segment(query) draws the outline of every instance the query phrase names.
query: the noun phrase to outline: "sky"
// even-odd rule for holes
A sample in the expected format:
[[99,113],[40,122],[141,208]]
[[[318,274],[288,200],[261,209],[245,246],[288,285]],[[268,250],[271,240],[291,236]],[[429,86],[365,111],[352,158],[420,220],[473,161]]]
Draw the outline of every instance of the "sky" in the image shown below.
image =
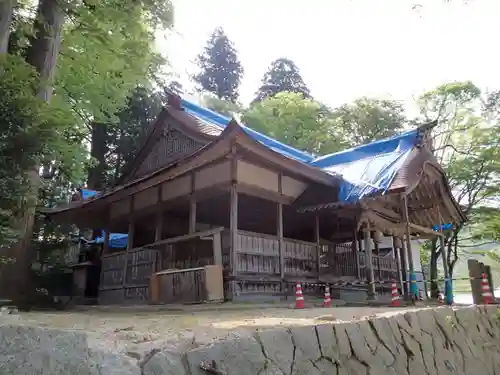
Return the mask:
[[[500,35],[500,0],[387,0],[173,0],[175,8],[175,31],[166,37],[158,39],[157,46],[169,59],[173,69],[179,76],[178,80],[186,87],[190,88],[189,75],[196,72],[195,57],[201,52],[212,31],[217,27],[222,26],[237,49],[245,71],[240,90],[241,101],[246,105],[251,101],[270,62],[281,57],[292,59],[298,66],[302,76],[315,98],[334,107],[363,96],[385,98],[402,101],[408,108],[419,94],[445,82],[470,80],[485,90],[500,88],[499,55],[497,40]],[[415,2],[423,5],[414,8]]]

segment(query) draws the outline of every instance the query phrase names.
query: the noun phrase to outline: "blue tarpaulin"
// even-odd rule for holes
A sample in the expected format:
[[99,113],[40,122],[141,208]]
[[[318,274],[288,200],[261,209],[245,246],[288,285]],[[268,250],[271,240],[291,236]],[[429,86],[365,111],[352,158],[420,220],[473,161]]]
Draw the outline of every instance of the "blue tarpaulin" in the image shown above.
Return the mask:
[[[396,174],[403,165],[414,146],[418,135],[417,129],[403,134],[314,159],[312,155],[286,145],[245,126],[241,125],[244,130],[253,138],[274,151],[286,156],[323,170],[328,173],[334,173],[342,177],[343,181],[340,186],[339,201],[353,202],[375,193],[383,193],[389,188]],[[181,100],[182,105],[187,113],[201,120],[223,128],[227,125],[230,119],[207,109],[202,108],[186,100]]]
[[[243,130],[253,138],[274,151],[290,158],[307,163],[314,159],[313,155],[282,143],[272,138],[262,134],[245,126],[240,124]],[[228,125],[230,119],[215,112],[198,106],[181,98],[181,104],[186,112],[191,115],[204,121],[217,126],[223,129]]]
[[[109,240],[109,248],[126,248],[128,240],[128,235],[119,233],[110,233]],[[87,189],[80,189],[83,200],[87,200],[93,197],[96,197],[99,193],[98,191]],[[104,231],[102,231],[101,236],[96,237],[95,241],[90,241],[87,243],[91,243],[104,244]]]
[[418,134],[417,130],[413,130],[406,133],[349,149],[344,151],[317,158],[309,164],[330,173],[334,173],[341,176],[344,181],[340,186],[339,201],[354,202],[372,194],[386,192],[392,183],[396,175],[407,159],[416,143]]
[[[127,234],[115,233],[110,233],[109,240],[109,247],[112,248],[126,248],[127,246],[128,240],[128,236]],[[101,235],[102,236],[96,237],[96,238],[94,242],[98,244],[103,244],[104,242],[104,230]]]
[[98,192],[94,190],[86,189],[80,189],[80,190],[82,197],[83,200],[87,200],[98,195]]

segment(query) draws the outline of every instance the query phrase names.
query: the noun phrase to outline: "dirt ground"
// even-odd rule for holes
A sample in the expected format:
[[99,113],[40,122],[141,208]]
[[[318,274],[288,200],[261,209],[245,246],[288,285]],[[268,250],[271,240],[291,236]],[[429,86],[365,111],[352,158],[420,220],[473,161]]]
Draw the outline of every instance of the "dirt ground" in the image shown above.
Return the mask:
[[247,335],[256,329],[266,329],[282,326],[308,325],[356,320],[376,315],[391,315],[412,309],[410,308],[352,307],[316,308],[296,310],[285,307],[245,308],[246,306],[226,308],[222,307],[184,307],[178,310],[167,310],[144,308],[112,308],[108,309],[90,308],[80,311],[42,312],[19,313],[0,317],[0,322],[34,325],[50,328],[66,329],[86,332],[92,345],[103,345],[110,349],[128,352],[143,352],[155,348],[184,350],[202,345],[234,335],[241,336]]

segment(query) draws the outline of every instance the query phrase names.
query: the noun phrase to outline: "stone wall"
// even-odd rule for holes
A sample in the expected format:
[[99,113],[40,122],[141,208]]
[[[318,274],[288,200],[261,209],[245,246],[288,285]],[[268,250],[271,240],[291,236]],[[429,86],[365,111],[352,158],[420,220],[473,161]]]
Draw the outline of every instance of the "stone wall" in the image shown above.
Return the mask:
[[[153,351],[142,357],[135,359],[123,354],[106,352],[104,348],[90,347],[84,334],[18,326],[0,326],[0,374],[30,375],[34,374],[53,375],[63,374],[84,375],[133,375],[205,375],[209,373],[223,375],[393,375],[500,375],[500,324],[496,306],[459,308],[455,310],[444,308],[414,311],[388,318],[375,318],[356,322],[267,330],[245,337],[222,341],[180,353],[169,351]],[[44,371],[35,371],[41,367]]]

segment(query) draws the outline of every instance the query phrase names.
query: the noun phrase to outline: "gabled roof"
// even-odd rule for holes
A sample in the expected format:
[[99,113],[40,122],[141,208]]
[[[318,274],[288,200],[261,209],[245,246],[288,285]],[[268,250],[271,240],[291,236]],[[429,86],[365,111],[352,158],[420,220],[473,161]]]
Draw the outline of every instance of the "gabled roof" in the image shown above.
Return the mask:
[[44,211],[47,213],[55,215],[81,208],[94,210],[138,192],[185,174],[196,168],[229,154],[234,146],[245,150],[267,162],[279,167],[288,174],[326,185],[337,186],[339,181],[338,177],[333,174],[327,174],[312,166],[277,152],[251,137],[235,120],[231,120],[219,136],[202,148],[185,158],[137,179],[103,192],[93,199],[82,201],[73,202],[66,206]]
[[415,129],[408,132],[395,136],[352,148],[347,150],[320,157],[312,161],[310,165],[317,167],[328,173],[334,173],[342,176],[343,181],[340,186],[339,201],[353,202],[374,194],[386,192],[391,186],[397,174],[405,164],[409,156],[419,140],[419,129]]
[[[290,146],[276,140],[270,137],[256,131],[240,123],[239,125],[250,137],[276,152],[288,157],[305,163],[309,163],[314,159],[313,155]],[[220,132],[230,123],[231,119],[208,109],[196,105],[186,100],[181,99],[181,105],[185,112],[197,119],[199,122],[203,123],[207,126],[219,126]]]

